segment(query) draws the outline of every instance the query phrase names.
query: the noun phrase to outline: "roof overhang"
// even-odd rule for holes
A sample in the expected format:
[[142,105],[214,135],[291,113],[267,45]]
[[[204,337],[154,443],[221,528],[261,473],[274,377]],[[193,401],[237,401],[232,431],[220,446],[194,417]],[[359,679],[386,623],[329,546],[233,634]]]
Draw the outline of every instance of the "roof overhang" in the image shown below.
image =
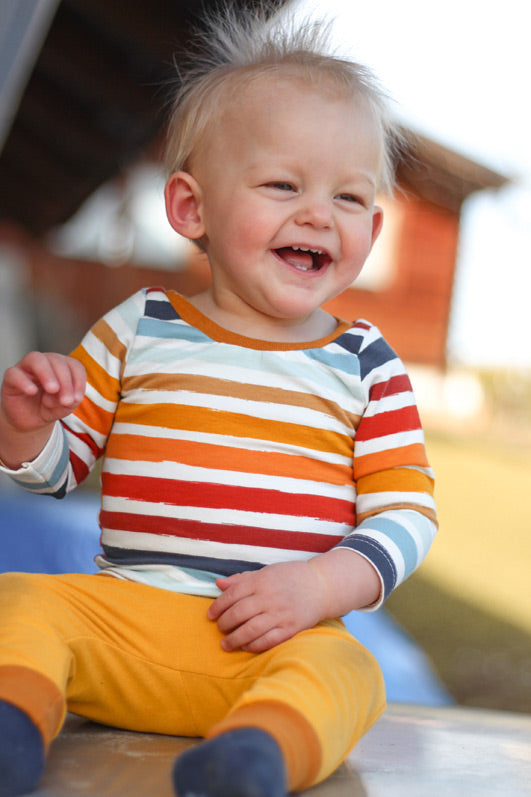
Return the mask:
[[[185,47],[191,24],[197,25],[201,12],[216,8],[223,0],[152,0],[31,0],[4,0],[0,10],[0,223],[9,224],[37,237],[70,219],[89,196],[103,183],[117,176],[158,144],[165,121],[165,109],[169,83],[175,80],[174,52]],[[457,213],[464,199],[476,190],[502,186],[506,178],[421,136],[413,136],[410,156],[399,165],[398,176],[401,187]],[[235,5],[252,6],[257,0],[232,0]],[[289,0],[269,0],[271,7],[284,5]]]

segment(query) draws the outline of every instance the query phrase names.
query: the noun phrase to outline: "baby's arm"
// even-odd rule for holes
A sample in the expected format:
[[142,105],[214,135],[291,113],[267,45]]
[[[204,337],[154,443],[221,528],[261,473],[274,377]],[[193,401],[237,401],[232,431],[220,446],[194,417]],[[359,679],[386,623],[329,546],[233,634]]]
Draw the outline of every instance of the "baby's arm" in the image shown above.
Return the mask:
[[222,647],[228,651],[240,648],[256,653],[269,649],[323,620],[342,616],[352,610],[363,608],[377,602],[382,585],[375,568],[360,554],[346,548],[335,548],[308,561],[273,564],[256,571],[249,571],[216,581],[223,593],[210,605],[208,618],[216,622],[224,635]]
[[22,463],[31,461],[42,451],[51,435],[55,422],[71,413],[80,403],[84,395],[86,378],[84,366],[75,359],[60,354],[33,352],[24,357],[20,362],[5,372],[0,395],[0,459],[8,468],[17,469]]

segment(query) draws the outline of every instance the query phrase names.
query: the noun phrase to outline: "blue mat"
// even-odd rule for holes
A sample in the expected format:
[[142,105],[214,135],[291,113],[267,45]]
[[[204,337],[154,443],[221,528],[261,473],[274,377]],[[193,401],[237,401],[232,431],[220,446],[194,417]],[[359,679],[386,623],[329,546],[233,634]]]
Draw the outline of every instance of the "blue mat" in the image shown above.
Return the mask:
[[[26,572],[59,573],[73,572],[86,573],[96,572],[93,557],[99,550],[99,530],[97,522],[99,507],[99,497],[93,493],[78,491],[59,501],[46,496],[34,496],[15,487],[5,487],[5,482],[0,488],[0,572],[22,571]],[[388,700],[392,702],[437,706],[449,705],[453,701],[433,672],[427,658],[415,643],[390,617],[383,609],[373,613],[352,612],[343,619],[350,632],[371,651],[380,663],[386,685]]]

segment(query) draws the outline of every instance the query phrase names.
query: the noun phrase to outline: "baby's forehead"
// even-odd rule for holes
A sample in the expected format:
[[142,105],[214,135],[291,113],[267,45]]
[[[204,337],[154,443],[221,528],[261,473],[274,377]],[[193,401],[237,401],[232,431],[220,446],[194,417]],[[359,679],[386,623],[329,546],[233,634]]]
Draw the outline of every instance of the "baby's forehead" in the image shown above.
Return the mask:
[[[382,150],[382,140],[378,126],[374,124],[369,105],[363,99],[344,92],[331,95],[323,91],[322,86],[304,83],[298,78],[279,79],[272,75],[246,82],[233,90],[210,119],[203,138],[193,155],[192,172],[196,177],[209,171],[210,177],[232,168],[255,175],[274,166],[295,172],[311,164],[312,168],[332,170],[337,178],[338,171],[350,177],[361,169],[370,171],[373,183],[379,179]],[[323,150],[337,153],[336,161],[325,158]],[[338,157],[344,167],[338,168]]]
[[305,106],[310,100],[317,130],[327,115],[327,106],[345,105],[345,140],[356,136],[355,130],[349,130],[347,119],[361,120],[380,154],[386,149],[381,126],[373,107],[362,90],[353,86],[351,82],[328,73],[323,74],[318,70],[295,68],[292,64],[263,70],[235,70],[217,87],[215,103],[212,96],[206,101],[210,107],[204,107],[204,125],[200,137],[195,140],[189,161],[190,168],[194,169],[198,163],[223,148],[223,143],[232,148],[234,136],[239,137],[243,145],[243,139],[256,133],[261,139],[263,126],[274,124],[280,114],[285,120],[284,110],[293,110],[294,120],[301,101]]
[[263,71],[245,71],[227,76],[227,88],[223,93],[226,105],[237,104],[245,98],[259,97],[263,100],[278,103],[293,95],[304,93],[313,95],[317,103],[335,101],[367,108],[368,104],[360,87],[345,82],[332,74],[323,73],[317,69],[301,68],[296,65],[277,65],[276,67]]
[[321,109],[331,105],[344,104],[347,116],[353,111],[356,116],[377,122],[370,104],[362,93],[330,79],[322,79],[308,80],[306,74],[289,69],[247,76],[237,79],[220,94],[219,101],[208,124],[213,133],[216,128],[218,133],[225,123],[243,125],[262,117],[273,116],[280,111],[293,109],[295,114],[297,106],[309,98],[315,110],[315,117],[318,122]]

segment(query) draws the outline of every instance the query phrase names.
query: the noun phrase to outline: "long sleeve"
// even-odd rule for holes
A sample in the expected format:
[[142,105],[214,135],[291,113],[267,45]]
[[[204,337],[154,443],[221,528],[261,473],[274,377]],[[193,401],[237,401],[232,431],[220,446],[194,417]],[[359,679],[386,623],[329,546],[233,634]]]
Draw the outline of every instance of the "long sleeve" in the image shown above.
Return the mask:
[[87,372],[87,386],[84,399],[74,413],[57,422],[46,446],[38,457],[31,463],[25,463],[16,471],[3,470],[15,481],[32,492],[47,494],[61,499],[85,479],[104,450],[120,397],[120,378],[127,349],[135,335],[138,318],[142,313],[145,302],[145,292],[141,291],[107,314],[94,325],[77,348],[72,352],[72,356],[82,362]]
[[412,573],[425,558],[437,529],[433,493],[433,473],[427,461],[422,428],[410,381],[401,361],[372,325],[362,321],[353,326],[363,333],[362,337],[350,339],[359,359],[360,377],[366,398],[366,405],[356,431],[354,447],[354,476],[357,492],[356,504],[357,514],[356,529],[337,546],[351,548],[369,559],[379,572],[382,583],[382,602],[394,588]]

